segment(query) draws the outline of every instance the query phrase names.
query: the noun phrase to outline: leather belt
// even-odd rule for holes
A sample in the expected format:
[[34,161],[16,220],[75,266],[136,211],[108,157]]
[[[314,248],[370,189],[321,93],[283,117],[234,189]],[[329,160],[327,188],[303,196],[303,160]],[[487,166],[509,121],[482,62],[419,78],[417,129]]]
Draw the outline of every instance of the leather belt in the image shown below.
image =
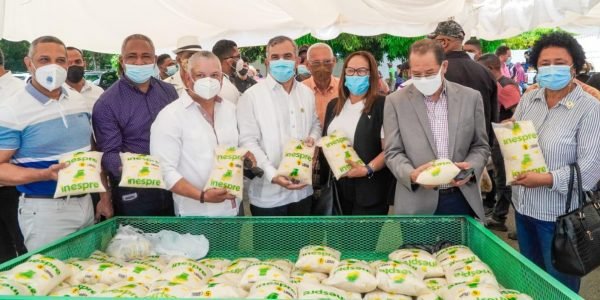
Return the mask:
[[446,195],[455,193],[460,192],[460,189],[457,187],[451,187],[453,188],[444,189],[440,189],[439,192],[440,195]]
[[[54,198],[53,195],[45,195],[27,194],[23,194],[23,197],[27,199],[67,199],[68,196],[58,197],[59,198]],[[88,194],[80,194],[82,195],[77,195],[69,196],[72,198],[80,198],[85,196]]]

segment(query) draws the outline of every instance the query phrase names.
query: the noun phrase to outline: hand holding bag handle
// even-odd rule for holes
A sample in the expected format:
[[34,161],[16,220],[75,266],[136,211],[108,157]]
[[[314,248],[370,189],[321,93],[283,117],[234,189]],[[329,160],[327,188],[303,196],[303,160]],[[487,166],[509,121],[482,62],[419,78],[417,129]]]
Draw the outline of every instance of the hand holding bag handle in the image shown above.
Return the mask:
[[[570,175],[565,213],[557,218],[552,247],[552,261],[555,268],[559,271],[568,274],[580,276],[584,276],[600,265],[600,227],[600,202],[594,201],[586,201],[586,194],[582,186],[582,179],[580,169],[577,164],[570,165]],[[577,181],[578,208],[569,213],[573,198],[575,183],[575,176]]]

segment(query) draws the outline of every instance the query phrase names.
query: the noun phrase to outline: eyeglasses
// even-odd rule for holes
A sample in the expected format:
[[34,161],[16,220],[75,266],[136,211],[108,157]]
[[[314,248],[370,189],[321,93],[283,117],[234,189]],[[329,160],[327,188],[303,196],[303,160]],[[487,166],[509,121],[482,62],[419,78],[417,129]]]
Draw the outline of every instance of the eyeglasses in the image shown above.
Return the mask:
[[322,65],[329,66],[333,65],[334,64],[334,60],[330,59],[325,59],[327,60],[319,61],[314,61],[310,60],[309,63],[310,65],[314,67],[318,67]]
[[350,76],[356,75],[360,76],[364,76],[369,75],[370,71],[370,69],[366,68],[360,68],[356,69],[348,67],[348,68],[345,69],[345,75]]
[[241,55],[236,55],[238,56],[232,56],[224,58],[225,59],[233,59],[237,60],[241,59]]

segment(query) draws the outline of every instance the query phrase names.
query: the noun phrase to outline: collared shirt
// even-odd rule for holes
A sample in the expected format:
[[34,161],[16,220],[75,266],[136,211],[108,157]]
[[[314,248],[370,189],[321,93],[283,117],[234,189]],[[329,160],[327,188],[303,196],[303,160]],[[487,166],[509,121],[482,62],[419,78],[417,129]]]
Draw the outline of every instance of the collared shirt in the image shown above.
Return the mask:
[[[8,98],[0,103],[0,150],[17,150],[11,159],[12,164],[26,168],[44,169],[58,162],[61,155],[76,151],[90,151],[90,139],[91,135],[90,116],[84,101],[79,93],[69,93],[64,87],[58,100],[49,99],[29,83],[21,91]],[[23,193],[39,195],[47,195],[50,199],[56,190],[56,181],[41,181],[17,186],[18,190]]]
[[102,159],[102,165],[114,179],[120,178],[121,173],[119,169],[122,164],[118,153],[125,152],[144,154],[149,154],[150,128],[152,123],[160,111],[167,105],[179,97],[172,85],[151,77],[149,89],[145,94],[125,77],[116,82],[101,95],[94,107],[92,116],[94,133],[99,151],[104,152]]
[[163,80],[163,81],[172,84],[175,89],[179,96],[180,95],[185,92],[186,88],[181,77],[181,71],[178,71],[173,75]]
[[[600,136],[598,128],[600,121],[600,103],[578,85],[555,106],[549,109],[545,97],[545,89],[539,89],[525,94],[518,105],[514,115],[516,120],[532,120],[538,135],[538,142],[549,170],[553,179],[553,187],[526,188],[519,186],[512,187],[516,210],[520,213],[544,221],[555,222],[558,216],[564,214],[567,198],[569,176],[570,172],[569,165],[576,162],[580,166],[584,190],[591,190],[600,179]],[[570,210],[574,209],[579,205],[575,194]]]
[[315,105],[318,118],[322,128],[324,125],[325,115],[327,106],[330,101],[338,97],[338,93],[339,79],[331,75],[331,80],[329,85],[325,91],[321,91],[316,85],[314,81],[314,77],[311,77],[301,82],[306,85],[314,92],[316,104]]
[[[214,164],[214,151],[217,145],[238,146],[238,134],[235,105],[226,101],[215,102],[214,113],[214,128],[202,115],[201,106],[195,102],[187,93],[183,93],[180,98],[165,107],[158,115],[151,129],[150,147],[151,153],[160,160],[166,186],[169,190],[180,180],[184,178],[197,189],[202,190],[208,180]],[[229,200],[219,203],[205,203],[173,193],[175,204],[175,214],[183,216],[233,216],[237,215],[241,199],[237,199],[235,209]]]
[[258,83],[246,91],[241,98],[237,108],[238,125],[240,132],[240,144],[255,155],[259,167],[265,171],[265,175],[261,178],[254,178],[251,182],[249,189],[249,196],[251,204],[259,207],[270,208],[297,202],[311,195],[313,191],[310,185],[300,190],[288,190],[271,182],[275,175],[283,154],[283,149],[287,142],[293,139],[303,140],[309,137],[319,140],[321,133],[320,123],[315,112],[314,94],[308,87],[295,81],[289,94],[284,90],[283,86],[269,76],[265,80]]
[[235,86],[230,80],[228,76],[225,74],[223,74],[223,83],[221,89],[221,90],[218,95],[225,100],[229,101],[235,105],[237,105],[239,99],[241,95],[239,91]]
[[449,151],[448,113],[448,104],[446,91],[444,86],[444,89],[440,95],[439,99],[436,101],[432,100],[431,96],[426,96],[424,101],[427,109],[427,113],[430,126],[436,146],[437,154],[437,159],[450,158]]
[[[202,108],[202,106],[198,106],[199,109],[202,115],[207,122],[214,128],[215,123],[214,118],[215,120],[214,113],[212,117],[207,111]],[[216,103],[220,103],[223,101],[222,98],[217,95],[214,100]],[[188,97],[190,97],[189,94],[185,93]]]
[[94,105],[104,91],[103,89],[93,84],[86,80],[85,79],[85,84],[79,92],[69,85],[65,83],[64,85],[67,89],[71,91],[80,93],[84,98],[89,109],[90,115]]
[[0,103],[7,99],[9,97],[13,95],[22,90],[25,86],[25,82],[13,76],[11,72],[7,71],[4,75],[0,76]]

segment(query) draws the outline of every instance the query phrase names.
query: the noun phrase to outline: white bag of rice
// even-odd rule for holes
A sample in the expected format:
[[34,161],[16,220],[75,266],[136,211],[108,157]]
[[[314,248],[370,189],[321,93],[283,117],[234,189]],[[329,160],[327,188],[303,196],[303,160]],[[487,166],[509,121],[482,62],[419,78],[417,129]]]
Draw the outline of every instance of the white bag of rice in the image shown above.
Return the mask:
[[370,267],[374,270],[377,270],[379,267],[380,266],[388,262],[387,260],[377,260],[369,263]]
[[192,297],[197,298],[203,298],[226,299],[236,299],[245,298],[248,294],[246,291],[231,284],[225,283],[210,283],[198,290],[192,291]]
[[341,254],[340,252],[332,248],[325,246],[318,246],[313,245],[309,246],[306,246],[301,249],[299,253],[299,257],[295,265],[296,268],[305,271],[313,272],[330,273],[333,268],[338,264],[340,260]]
[[117,283],[111,286],[106,290],[96,295],[96,297],[111,298],[140,298],[145,296],[148,292],[148,287],[142,283],[128,282],[120,282],[122,283]]
[[147,188],[158,188],[165,189],[164,181],[163,180],[159,160],[152,156],[143,154],[125,153],[120,153],[120,156],[122,164],[122,173],[121,180],[119,184],[120,187]]
[[107,254],[120,260],[127,261],[135,259],[140,259],[149,256],[152,251],[152,243],[144,236],[142,231],[130,225],[120,225],[116,234],[109,243],[106,249]]
[[266,280],[282,280],[289,281],[290,272],[274,263],[264,261],[251,264],[248,267],[244,272],[241,278],[240,282],[240,286],[246,290],[249,290],[257,281]]
[[306,283],[320,283],[328,277],[326,274],[317,272],[309,272],[296,269],[296,270],[292,271],[290,278],[290,281],[295,284]]
[[213,274],[217,274],[223,272],[232,263],[231,260],[226,259],[222,258],[206,258],[199,261],[199,262],[209,268]]
[[438,295],[439,294],[433,293],[427,293],[429,294],[424,294],[417,297],[416,300],[445,300]]
[[378,289],[372,292],[368,293],[364,296],[363,300],[410,300],[414,299],[412,297],[398,294],[389,293]]
[[93,260],[97,262],[115,262],[116,259],[110,256],[104,252],[97,250],[95,250],[88,258],[89,260]]
[[377,270],[376,276],[378,284],[378,288],[386,292],[397,294],[401,294],[409,296],[417,296],[427,289],[426,285],[423,281],[423,274],[418,271],[418,269],[405,263],[399,262],[391,261],[380,266]]
[[475,254],[467,247],[462,245],[455,245],[439,250],[435,255],[436,259],[439,263],[444,269],[453,263],[459,261],[470,259],[475,259],[479,260]]
[[460,173],[460,169],[451,161],[447,159],[440,159],[432,161],[431,166],[422,171],[417,178],[416,182],[422,185],[437,186],[446,184],[450,184],[456,176]]
[[430,278],[424,280],[425,285],[427,290],[422,292],[421,294],[436,293],[448,284],[446,279],[444,278]]
[[71,275],[71,270],[63,261],[46,256],[35,254],[25,262],[15,267],[2,276],[6,277],[9,280],[15,281],[30,287],[33,296],[45,296],[67,278]]
[[253,258],[240,258],[235,260],[227,267],[226,267],[224,272],[215,275],[209,279],[208,283],[227,283],[235,286],[239,285],[241,278],[244,272],[248,267],[252,263],[260,262],[260,260]]
[[155,282],[151,285],[147,294],[145,297],[148,298],[192,298],[192,288],[180,283],[160,280]]
[[361,300],[361,296],[359,293],[355,293],[347,292],[337,288],[331,286],[327,286],[322,284],[308,283],[303,283],[298,286],[298,299],[321,299],[344,300]]
[[186,285],[192,288],[195,288],[203,285],[207,283],[209,279],[213,275],[209,268],[197,261],[196,261],[182,257],[174,257],[169,263],[165,269],[167,271],[156,277],[160,280],[164,280],[169,282],[173,282]]
[[322,283],[328,285],[336,287],[349,292],[362,293],[371,292],[377,288],[378,282],[375,276],[375,272],[371,268],[366,262],[358,260],[348,259],[350,260],[343,260],[331,271],[329,278],[325,279]]
[[349,140],[345,134],[340,131],[336,130],[335,131],[326,136],[322,137],[318,143],[318,146],[322,148],[324,155],[336,179],[338,180],[342,177],[352,168],[350,164],[346,163],[346,159],[355,162],[360,165],[365,165],[351,145]]
[[161,274],[163,270],[160,266],[156,264],[139,261],[140,262],[131,263],[127,264],[122,268],[118,272],[118,276],[122,281],[143,283],[147,285],[156,280]]
[[533,300],[531,297],[526,294],[520,292],[515,290],[505,289],[504,289],[500,291],[505,300]]
[[85,284],[92,284],[101,283],[111,285],[121,281],[119,277],[119,271],[122,267],[122,265],[110,262],[100,262],[91,265],[87,267],[73,279],[79,282]]
[[204,187],[204,191],[213,188],[221,188],[225,189],[234,196],[239,199],[243,199],[243,164],[244,156],[247,152],[245,148],[231,147],[220,145],[215,150],[215,154],[214,165],[209,178]]
[[464,282],[473,282],[481,284],[493,286],[497,288],[499,287],[497,280],[492,271],[485,263],[478,261],[474,261],[463,266],[459,268],[452,269],[448,269],[446,273],[446,278],[449,284]]
[[516,177],[527,172],[544,173],[548,172],[548,168],[545,161],[544,157],[538,142],[538,136],[534,125],[532,121],[517,121],[499,124],[493,123],[492,126],[500,147],[501,152],[505,162],[506,184],[512,183]]
[[292,139],[285,145],[282,158],[277,171],[277,175],[284,176],[295,183],[302,184],[312,185],[313,157],[315,153],[315,146],[308,147],[303,141]]
[[71,270],[71,274],[65,281],[67,284],[72,285],[76,285],[82,283],[78,281],[78,278],[82,278],[81,273],[88,267],[93,264],[98,263],[96,262],[98,261],[89,259],[88,260],[72,259],[71,259],[64,261]]
[[3,278],[0,278],[0,295],[7,296],[28,296],[33,295],[34,289],[31,287],[29,287],[25,284],[20,283],[15,281]]
[[63,155],[59,158],[59,163],[68,163],[67,167],[59,171],[56,189],[54,194],[54,198],[74,195],[80,195],[84,194],[106,192],[106,190],[101,181],[101,163],[102,153],[91,151],[89,152],[75,152]]
[[288,274],[291,273],[294,268],[294,263],[287,259],[268,259],[264,262],[272,263],[276,265],[285,270]]
[[256,283],[252,286],[249,293],[247,297],[249,299],[298,299],[297,289],[290,283],[286,281],[274,280],[264,280]]
[[505,300],[505,299],[496,287],[488,285],[476,283],[466,283],[461,283],[451,284],[446,287],[442,288],[439,293],[442,299],[449,299],[472,300],[478,300],[482,299],[491,300]]
[[423,250],[419,249],[399,249],[389,254],[389,259],[395,261],[404,262],[418,269],[420,272],[424,274],[425,278],[440,277],[444,276],[444,270],[439,264],[433,255]]
[[81,284],[59,288],[54,289],[48,296],[69,297],[92,297],[96,296],[100,293],[108,289],[108,285],[103,284],[99,283],[100,284]]

